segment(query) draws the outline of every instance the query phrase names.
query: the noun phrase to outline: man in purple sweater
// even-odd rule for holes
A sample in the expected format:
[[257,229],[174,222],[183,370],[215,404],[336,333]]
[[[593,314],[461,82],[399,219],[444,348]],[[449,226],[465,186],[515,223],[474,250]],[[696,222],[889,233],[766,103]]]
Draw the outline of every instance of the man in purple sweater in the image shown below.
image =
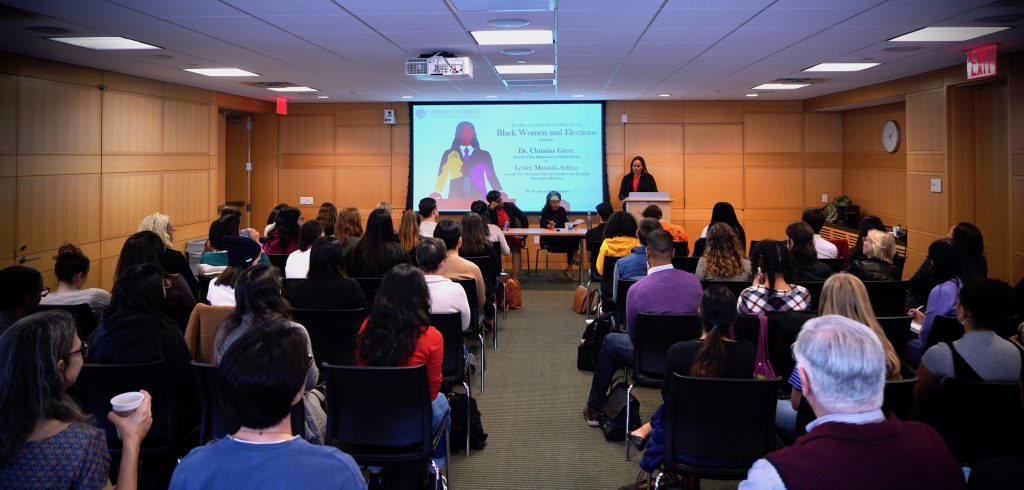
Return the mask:
[[631,365],[633,357],[632,334],[638,313],[655,314],[696,314],[702,291],[701,283],[693,274],[673,268],[671,261],[674,252],[670,233],[660,228],[647,234],[647,255],[648,275],[629,288],[626,305],[626,334],[612,333],[605,337],[597,360],[588,401],[582,413],[589,426],[597,427],[599,422],[597,417],[616,370],[623,365]]
[[966,485],[959,464],[939,434],[929,426],[915,422],[904,422],[893,417],[885,418],[881,410],[886,373],[884,351],[878,337],[865,325],[841,316],[827,315],[804,323],[794,348],[803,394],[818,418],[807,426],[808,432],[799,438],[793,446],[771,453],[755,462],[739,490],[768,489],[798,490],[823,488],[838,489],[888,488],[903,490],[928,489],[962,489]]

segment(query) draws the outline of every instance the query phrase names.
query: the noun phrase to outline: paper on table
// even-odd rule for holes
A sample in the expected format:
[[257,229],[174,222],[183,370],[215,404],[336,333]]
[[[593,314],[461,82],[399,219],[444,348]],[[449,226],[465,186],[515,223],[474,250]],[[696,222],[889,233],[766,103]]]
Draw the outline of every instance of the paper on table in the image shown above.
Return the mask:
[[910,327],[911,331],[917,334],[920,334],[922,328],[922,324],[912,321],[910,325]]

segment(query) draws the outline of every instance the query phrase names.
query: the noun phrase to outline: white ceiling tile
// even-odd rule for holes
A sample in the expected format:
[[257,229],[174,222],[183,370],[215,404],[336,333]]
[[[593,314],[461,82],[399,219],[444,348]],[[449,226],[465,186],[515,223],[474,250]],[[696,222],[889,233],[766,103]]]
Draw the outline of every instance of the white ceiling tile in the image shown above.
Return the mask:
[[305,15],[337,15],[346,13],[338,5],[329,0],[289,0],[285,2],[278,0],[220,0],[227,3],[242,11],[255,16],[290,15],[300,14]]
[[759,8],[749,9],[696,9],[668,10],[662,10],[650,27],[660,29],[684,29],[688,28],[709,29],[713,28],[730,30],[739,26],[761,12]]
[[718,27],[692,28],[679,29],[657,28],[648,29],[640,42],[651,43],[712,43],[716,42],[728,34],[736,28],[723,25]]
[[351,15],[342,13],[329,15],[276,15],[262,16],[261,19],[282,29],[297,34],[342,33],[364,33],[371,32],[370,28]]

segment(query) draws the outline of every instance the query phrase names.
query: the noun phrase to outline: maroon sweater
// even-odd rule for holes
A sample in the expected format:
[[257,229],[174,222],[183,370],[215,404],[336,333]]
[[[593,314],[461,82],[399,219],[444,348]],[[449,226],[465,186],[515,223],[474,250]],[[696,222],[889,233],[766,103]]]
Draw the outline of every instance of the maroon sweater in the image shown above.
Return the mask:
[[939,434],[929,426],[915,422],[905,422],[892,417],[882,422],[865,424],[825,423],[798,439],[793,446],[769,454],[766,458],[776,469],[788,490],[820,489],[841,490],[893,488],[901,490],[930,489],[961,489],[965,487],[964,477],[959,464]]

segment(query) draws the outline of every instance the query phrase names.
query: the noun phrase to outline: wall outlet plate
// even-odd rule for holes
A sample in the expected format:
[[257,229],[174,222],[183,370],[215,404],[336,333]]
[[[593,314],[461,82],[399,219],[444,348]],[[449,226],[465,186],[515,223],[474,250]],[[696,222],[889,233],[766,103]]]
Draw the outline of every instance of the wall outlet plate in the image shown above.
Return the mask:
[[623,113],[622,115],[621,113],[621,121],[624,125],[625,124],[629,121],[628,120],[627,114]]
[[930,181],[930,191],[933,193],[942,193],[942,178],[932,178]]
[[313,197],[307,196],[301,196],[303,197],[299,197],[299,204],[302,205],[313,205],[314,201]]
[[829,201],[827,192],[826,194],[822,194],[821,201],[823,203],[828,203]]

